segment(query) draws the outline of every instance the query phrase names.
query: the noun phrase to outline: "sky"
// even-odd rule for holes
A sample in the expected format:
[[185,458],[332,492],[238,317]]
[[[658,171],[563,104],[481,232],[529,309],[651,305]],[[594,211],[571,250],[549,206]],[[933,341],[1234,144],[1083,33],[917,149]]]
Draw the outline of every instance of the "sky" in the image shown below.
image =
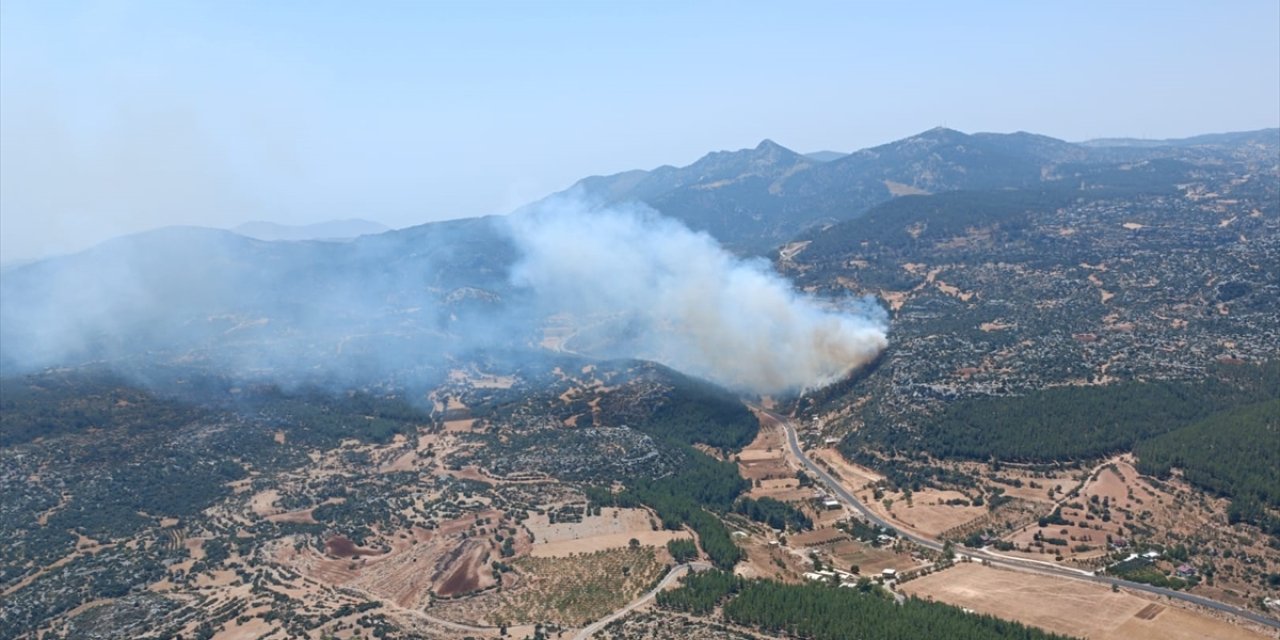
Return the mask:
[[766,137],[797,151],[850,151],[891,141],[941,125],[968,132],[1025,130],[1070,140],[1118,136],[1160,138],[1280,126],[1280,4],[1273,0],[1223,2],[840,2],[836,3],[672,2],[289,2],[285,1],[79,2],[1,0],[0,5],[0,262],[10,263],[83,249],[110,237],[168,225],[232,226],[252,219],[297,224],[358,216],[395,227],[509,211],[591,175],[692,162],[709,151],[752,147]]

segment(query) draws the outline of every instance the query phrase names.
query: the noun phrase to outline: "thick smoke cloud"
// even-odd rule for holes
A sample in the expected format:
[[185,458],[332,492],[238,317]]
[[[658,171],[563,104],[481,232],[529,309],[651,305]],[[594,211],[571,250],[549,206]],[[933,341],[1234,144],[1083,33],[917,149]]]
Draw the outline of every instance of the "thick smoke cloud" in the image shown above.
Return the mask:
[[572,312],[579,320],[610,319],[620,328],[628,355],[651,359],[739,390],[764,393],[815,388],[836,380],[872,359],[886,347],[886,319],[883,310],[869,301],[858,300],[830,306],[798,293],[763,261],[742,260],[722,248],[714,239],[641,206],[607,209],[595,208],[573,197],[548,200],[535,209],[510,219],[513,238],[523,257],[511,271],[514,284],[533,288],[539,300]]
[[475,366],[476,359],[516,366],[550,355],[541,343],[548,330],[571,336],[558,348],[588,357],[650,359],[744,392],[767,393],[813,388],[835,380],[874,357],[885,345],[885,314],[875,305],[857,300],[826,304],[797,293],[763,261],[745,261],[725,251],[715,240],[641,206],[603,208],[560,197],[508,217],[434,224],[342,243],[260,241],[209,229],[171,228],[111,241],[85,253],[0,272],[0,373],[7,375],[48,367],[104,364],[145,381],[193,369],[242,379],[346,388],[368,384],[431,386],[455,367]]

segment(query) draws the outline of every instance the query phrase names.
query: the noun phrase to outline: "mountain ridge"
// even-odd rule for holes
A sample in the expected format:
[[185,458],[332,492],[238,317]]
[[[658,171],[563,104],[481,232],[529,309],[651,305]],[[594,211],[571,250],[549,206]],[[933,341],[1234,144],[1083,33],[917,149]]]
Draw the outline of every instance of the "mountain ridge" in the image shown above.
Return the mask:
[[[1197,163],[1227,161],[1231,152],[1264,155],[1278,146],[1267,138],[1273,130],[1213,134],[1141,147],[1079,144],[1029,132],[969,134],[940,126],[918,134],[823,161],[794,152],[767,138],[753,148],[710,152],[685,167],[665,165],[656,168],[585,177],[552,198],[575,194],[608,204],[639,201],[700,231],[706,231],[734,249],[746,253],[766,252],[810,228],[856,217],[876,205],[904,194],[999,188],[1025,188],[1059,179],[1060,166],[1173,159]],[[1195,140],[1211,140],[1216,144],[1194,144]],[[1252,152],[1243,144],[1259,146]]]

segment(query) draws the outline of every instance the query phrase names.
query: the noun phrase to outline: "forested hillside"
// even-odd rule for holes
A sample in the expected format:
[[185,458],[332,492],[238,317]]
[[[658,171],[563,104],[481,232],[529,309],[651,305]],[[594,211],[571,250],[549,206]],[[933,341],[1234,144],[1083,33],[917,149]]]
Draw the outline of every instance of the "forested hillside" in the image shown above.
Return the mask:
[[1203,420],[1139,443],[1134,449],[1140,471],[1165,478],[1174,469],[1179,469],[1187,480],[1212,492],[1232,498],[1231,521],[1253,522],[1280,536],[1280,519],[1268,514],[1267,509],[1280,509],[1280,399],[1273,399],[1213,414]]
[[875,445],[905,451],[917,446],[937,456],[1036,462],[1088,459],[1127,450],[1155,436],[1175,431],[1215,413],[1275,397],[1280,387],[1280,361],[1263,366],[1226,366],[1217,368],[1217,374],[1196,382],[1127,382],[1103,386],[1067,386],[1044,389],[1018,396],[965,399],[949,404],[918,433],[890,428],[867,428],[852,435],[847,446]]

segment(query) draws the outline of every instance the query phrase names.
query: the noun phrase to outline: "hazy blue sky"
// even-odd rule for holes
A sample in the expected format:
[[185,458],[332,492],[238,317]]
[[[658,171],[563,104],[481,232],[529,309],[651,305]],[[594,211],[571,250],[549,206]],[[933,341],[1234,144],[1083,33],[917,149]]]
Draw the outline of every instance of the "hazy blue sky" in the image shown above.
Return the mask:
[[942,125],[970,132],[1027,130],[1072,140],[1105,136],[1166,137],[1277,126],[1280,121],[1280,4],[1274,0],[1221,2],[985,3],[597,3],[259,2],[255,1],[75,3],[5,0],[0,5],[0,259],[9,261],[78,248],[112,235],[168,224],[230,226],[253,218],[292,223],[361,216],[395,226],[509,210],[588,175],[691,162],[707,151],[753,146],[765,136],[798,151],[858,149]]

